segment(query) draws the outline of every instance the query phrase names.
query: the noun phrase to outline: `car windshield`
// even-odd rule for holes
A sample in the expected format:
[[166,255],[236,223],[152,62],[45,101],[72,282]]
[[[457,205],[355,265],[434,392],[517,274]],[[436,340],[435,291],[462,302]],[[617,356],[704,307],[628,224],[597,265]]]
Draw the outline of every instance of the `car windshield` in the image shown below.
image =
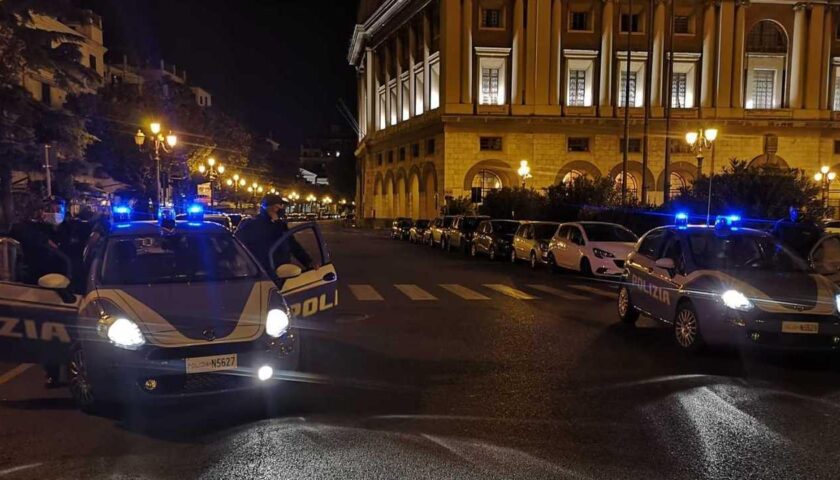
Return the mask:
[[451,226],[454,220],[454,217],[445,217],[443,221],[443,227],[446,228],[447,228]]
[[464,217],[461,223],[461,227],[466,230],[476,230],[477,226],[484,218],[476,217]]
[[412,221],[409,219],[401,219],[396,222],[397,226],[402,227],[408,227],[412,226]]
[[582,224],[583,228],[589,241],[594,242],[635,242],[638,240],[637,236],[627,229],[619,225],[607,224]]
[[418,220],[415,225],[416,227],[421,228],[426,228],[429,226],[430,222],[429,220]]
[[726,235],[720,235],[713,231],[692,233],[688,237],[689,248],[695,263],[700,269],[725,270],[761,270],[777,272],[803,272],[808,270],[807,263],[784,247],[769,235],[758,233],[746,233]]
[[539,224],[535,224],[534,227],[535,238],[539,240],[543,240],[550,239],[554,234],[557,230],[557,225],[553,224],[548,224],[543,223]]
[[518,228],[520,224],[518,222],[504,221],[499,221],[497,222],[492,222],[493,230],[494,233],[504,235],[511,235],[515,233]]
[[108,242],[103,263],[101,283],[107,285],[174,283],[233,280],[256,277],[260,271],[244,250],[230,235],[175,234],[166,236],[156,235],[121,237],[111,238]]

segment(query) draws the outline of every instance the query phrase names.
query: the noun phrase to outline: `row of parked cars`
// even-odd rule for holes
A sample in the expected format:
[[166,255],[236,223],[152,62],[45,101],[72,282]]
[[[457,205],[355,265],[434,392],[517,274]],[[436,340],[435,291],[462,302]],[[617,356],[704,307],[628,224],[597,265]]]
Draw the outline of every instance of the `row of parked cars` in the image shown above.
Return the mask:
[[628,229],[618,224],[586,221],[562,223],[557,222],[493,219],[487,216],[458,215],[454,216],[443,216],[430,220],[414,220],[403,217],[395,219],[392,224],[391,237],[476,257],[481,256],[494,260],[505,259],[512,262],[527,261],[533,269],[544,264],[554,269],[566,269],[580,272],[585,275],[612,276],[621,274],[624,268],[624,260],[639,238]]

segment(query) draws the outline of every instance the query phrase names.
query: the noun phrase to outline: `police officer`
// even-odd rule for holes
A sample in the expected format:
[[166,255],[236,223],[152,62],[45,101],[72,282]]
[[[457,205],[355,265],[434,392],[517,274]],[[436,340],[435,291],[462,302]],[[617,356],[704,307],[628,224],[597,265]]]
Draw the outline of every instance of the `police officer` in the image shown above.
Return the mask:
[[[257,216],[242,221],[236,230],[235,235],[257,259],[266,271],[273,276],[274,270],[269,254],[272,247],[289,229],[285,216],[285,211],[288,204],[288,200],[278,195],[270,194],[262,198],[260,212]],[[317,267],[307,252],[293,236],[278,247],[274,254],[274,266],[290,263],[293,257],[303,266],[310,269]]]
[[794,206],[789,206],[788,217],[778,220],[773,228],[772,233],[779,241],[798,254],[803,258],[807,258],[811,250],[823,233],[822,229],[813,221],[802,217],[800,210]]

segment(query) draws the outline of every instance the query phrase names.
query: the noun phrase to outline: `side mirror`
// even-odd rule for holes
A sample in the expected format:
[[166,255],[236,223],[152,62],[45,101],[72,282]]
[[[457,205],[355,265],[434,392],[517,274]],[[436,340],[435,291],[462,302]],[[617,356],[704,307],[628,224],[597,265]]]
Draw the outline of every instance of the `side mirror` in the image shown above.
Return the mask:
[[39,278],[38,283],[39,287],[50,289],[56,292],[64,303],[72,304],[76,300],[75,296],[71,291],[69,287],[70,285],[70,281],[66,276],[59,274],[48,274]]
[[673,271],[675,268],[675,264],[673,259],[665,257],[660,259],[656,260],[655,265],[656,267],[670,271]]
[[292,264],[284,264],[277,267],[275,271],[276,276],[280,279],[288,279],[297,277],[302,274],[302,269],[296,265]]

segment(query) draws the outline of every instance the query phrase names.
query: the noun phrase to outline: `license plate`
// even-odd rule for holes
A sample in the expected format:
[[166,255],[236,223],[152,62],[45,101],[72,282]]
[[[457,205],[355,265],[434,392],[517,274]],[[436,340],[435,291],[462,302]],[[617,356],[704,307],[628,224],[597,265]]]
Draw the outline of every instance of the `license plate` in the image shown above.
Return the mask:
[[805,334],[819,334],[819,324],[812,322],[799,322],[784,321],[782,324],[782,333]]
[[186,373],[189,374],[207,372],[229,370],[237,369],[237,354],[222,355],[202,357],[186,358]]

